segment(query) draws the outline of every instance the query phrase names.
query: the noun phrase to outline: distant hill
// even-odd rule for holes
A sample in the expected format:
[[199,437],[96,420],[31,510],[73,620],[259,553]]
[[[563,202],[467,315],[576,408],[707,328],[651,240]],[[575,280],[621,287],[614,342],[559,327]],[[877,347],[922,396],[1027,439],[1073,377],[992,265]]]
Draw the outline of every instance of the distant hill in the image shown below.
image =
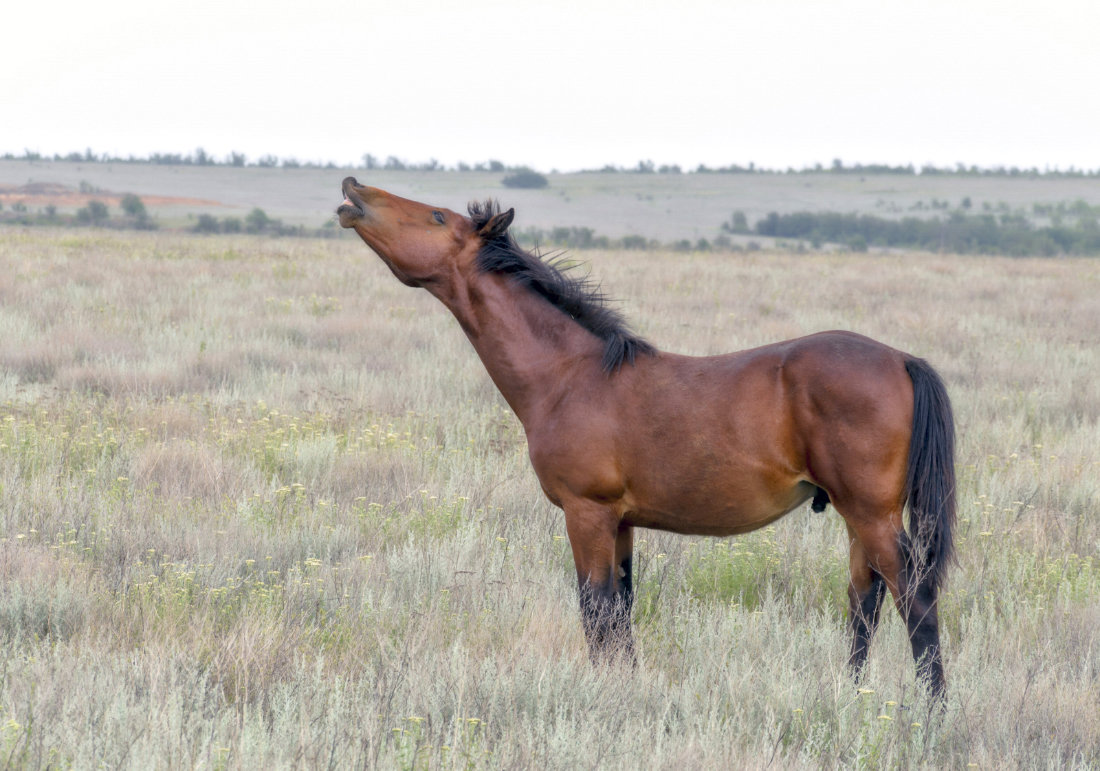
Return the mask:
[[588,172],[546,175],[549,185],[539,189],[508,189],[502,171],[407,170],[211,165],[180,165],[62,161],[0,160],[0,203],[7,209],[18,197],[29,209],[51,200],[55,206],[77,208],[91,198],[114,199],[126,192],[139,195],[161,227],[187,227],[201,215],[242,217],[256,207],[287,224],[318,228],[332,221],[334,208],[341,202],[340,181],[347,175],[405,196],[464,212],[467,201],[494,197],[517,210],[515,229],[548,231],[553,228],[586,229],[618,240],[629,235],[662,241],[716,239],[738,211],[750,229],[773,213],[826,212],[873,215],[884,219],[936,218],[950,211],[1010,213],[1031,218],[1038,225],[1048,224],[1049,212],[1080,202],[1089,207],[1100,207],[1100,180],[1080,175],[937,174],[804,172],[800,173],[668,173]]

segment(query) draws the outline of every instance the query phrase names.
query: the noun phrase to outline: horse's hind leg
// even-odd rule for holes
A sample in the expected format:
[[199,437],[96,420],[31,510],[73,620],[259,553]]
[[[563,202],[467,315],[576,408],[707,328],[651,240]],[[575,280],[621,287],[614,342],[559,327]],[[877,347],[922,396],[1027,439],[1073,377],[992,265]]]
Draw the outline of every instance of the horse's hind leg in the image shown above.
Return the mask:
[[[935,586],[929,575],[923,574],[917,569],[908,537],[901,525],[899,512],[896,516],[874,520],[848,520],[849,532],[853,534],[853,587],[856,579],[857,545],[866,558],[864,563],[871,575],[877,574],[894,597],[895,605],[906,624],[917,669],[918,678],[926,683],[933,697],[941,697],[945,687],[945,681],[940,649]],[[858,639],[853,642],[853,658],[857,649]]]
[[850,581],[848,587],[850,610],[849,621],[853,636],[849,664],[854,677],[858,680],[862,674],[868,653],[870,643],[878,624],[882,602],[886,593],[886,584],[881,575],[871,567],[865,551],[849,526],[850,550]]
[[567,528],[576,566],[583,624],[591,658],[596,661],[622,653],[633,661],[634,651],[630,612],[633,599],[632,552],[633,537],[632,528],[620,526],[617,517],[607,508],[585,500],[565,507]]
[[901,612],[905,618],[917,669],[918,678],[926,682],[933,696],[942,697],[945,687],[945,677],[940,648],[938,621],[937,585],[930,571],[922,568],[914,553],[914,546],[906,533],[899,533],[899,547],[903,556],[902,570],[900,578]]

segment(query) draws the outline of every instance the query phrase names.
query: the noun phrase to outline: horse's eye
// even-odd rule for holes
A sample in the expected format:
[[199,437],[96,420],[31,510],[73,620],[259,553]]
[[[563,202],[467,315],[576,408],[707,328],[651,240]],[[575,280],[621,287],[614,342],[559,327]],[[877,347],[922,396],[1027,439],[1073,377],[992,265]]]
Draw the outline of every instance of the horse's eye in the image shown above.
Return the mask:
[[441,211],[433,211],[432,215],[436,222],[441,225],[445,223],[445,218]]

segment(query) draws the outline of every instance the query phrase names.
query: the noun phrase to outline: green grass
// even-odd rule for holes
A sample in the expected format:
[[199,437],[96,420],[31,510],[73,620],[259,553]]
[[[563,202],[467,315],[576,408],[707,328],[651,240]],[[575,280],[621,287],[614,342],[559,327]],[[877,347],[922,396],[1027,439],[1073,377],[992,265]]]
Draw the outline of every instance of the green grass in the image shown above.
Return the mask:
[[851,328],[932,360],[949,384],[959,424],[959,565],[951,571],[941,610],[949,688],[945,715],[929,714],[916,685],[902,622],[887,611],[859,691],[845,672],[846,542],[840,518],[803,509],[761,531],[725,541],[643,531],[638,535],[637,670],[589,664],[580,625],[572,561],[561,514],[543,499],[527,458],[523,434],[450,317],[425,294],[404,288],[357,242],[11,230],[0,235],[0,763],[15,767],[391,767],[404,768],[929,767],[1090,767],[1100,763],[1100,397],[1095,329],[1100,329],[1100,263],[918,255],[585,253],[638,329],[664,349],[703,354],[743,348],[826,328]]

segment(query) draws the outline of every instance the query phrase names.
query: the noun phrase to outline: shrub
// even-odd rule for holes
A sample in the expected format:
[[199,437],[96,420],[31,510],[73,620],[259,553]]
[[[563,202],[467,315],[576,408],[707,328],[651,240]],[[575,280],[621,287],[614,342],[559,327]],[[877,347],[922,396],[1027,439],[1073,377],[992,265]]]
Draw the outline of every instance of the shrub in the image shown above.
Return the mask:
[[215,217],[209,214],[200,214],[198,219],[192,230],[197,233],[218,233],[220,229],[219,223]]
[[743,211],[738,210],[732,213],[730,220],[721,224],[721,229],[726,232],[731,233],[745,233],[749,232],[749,228],[746,216]]
[[257,207],[250,211],[245,218],[245,229],[251,233],[263,232],[271,225],[272,221],[262,209]]
[[77,221],[84,224],[100,225],[108,219],[109,214],[108,207],[103,202],[96,200],[90,200],[86,206],[77,211]]
[[595,232],[592,228],[572,226],[558,226],[551,229],[548,238],[552,243],[570,248],[591,248],[599,246]]
[[548,186],[549,182],[547,178],[541,174],[529,168],[520,168],[502,179],[502,184],[507,187],[512,188],[520,188],[531,189],[544,188]]
[[143,202],[139,197],[133,194],[125,194],[120,201],[120,206],[123,212],[128,216],[139,218],[144,218],[148,215]]

